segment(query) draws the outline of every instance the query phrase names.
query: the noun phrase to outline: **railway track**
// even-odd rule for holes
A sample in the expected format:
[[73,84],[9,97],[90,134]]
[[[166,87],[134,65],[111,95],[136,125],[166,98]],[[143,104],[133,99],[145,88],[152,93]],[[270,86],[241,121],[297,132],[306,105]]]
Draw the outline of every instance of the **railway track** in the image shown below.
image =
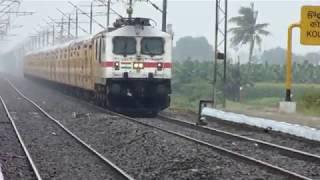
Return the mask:
[[157,116],[160,120],[175,124],[192,129],[206,133],[214,135],[221,136],[228,138],[235,139],[248,142],[257,144],[259,149],[260,148],[265,148],[277,151],[288,156],[303,160],[306,160],[311,162],[315,162],[320,164],[320,157],[319,155],[306,152],[292,148],[283,146],[277,144],[264,141],[261,140],[248,137],[226,131],[217,129],[211,127],[203,126],[199,126],[189,122],[166,116],[162,115]]
[[[301,176],[307,177],[310,179],[320,179],[319,169],[320,161],[320,156],[318,155],[288,147],[252,138],[221,130],[210,127],[203,126],[199,126],[189,122],[161,115],[159,115],[157,119],[163,122],[183,127],[187,129],[191,129],[206,134],[213,135],[210,137],[218,137],[225,138],[227,142],[237,142],[238,146],[242,142],[247,144],[252,147],[256,151],[245,152],[247,150],[239,149],[227,145],[227,149],[235,149],[239,152],[243,152],[248,155],[260,152],[260,154],[256,155],[256,158],[268,162],[272,158],[271,156],[275,156],[278,154],[282,157],[287,157],[287,160],[293,160],[291,161],[285,161],[288,163],[280,163],[277,165],[292,172],[296,172],[298,174],[304,174]],[[300,169],[296,168],[294,161],[302,163]],[[268,154],[269,152],[270,156],[269,156],[262,156]]]
[[36,166],[27,148],[21,136],[13,119],[2,97],[3,96],[0,96],[0,100],[3,108],[4,108],[6,115],[11,124],[21,146],[27,158],[27,160],[30,165],[37,180],[42,180],[42,179]]
[[[213,143],[193,137],[189,134],[188,136],[183,132],[172,130],[168,128],[160,127],[144,121],[152,119],[140,119],[128,117],[96,106],[92,104],[85,103],[101,111],[106,113],[115,115],[120,117],[145,126],[176,136],[200,145],[211,149],[227,156],[231,156],[232,158],[237,159],[249,164],[253,164],[258,167],[266,170],[273,173],[287,177],[289,179],[313,179],[311,178],[296,172],[288,170],[262,160],[256,159],[249,155],[245,155],[233,150],[228,149],[221,146],[218,146]],[[196,128],[197,131],[204,131],[199,129],[204,127],[193,126],[190,124],[179,121],[180,122],[175,121],[179,126],[188,127],[189,129]],[[207,129],[205,133],[209,134],[212,133],[211,129],[209,133]],[[164,122],[163,119],[157,119]],[[168,118],[165,122],[169,122]],[[171,124],[174,124],[171,119]]]
[[[237,123],[217,118],[211,117],[207,117],[207,123],[206,127],[211,127],[220,130],[229,132],[235,134],[255,139],[285,147],[289,147],[293,149],[298,150],[319,156],[320,156],[320,142],[288,134],[272,130],[272,128],[259,128],[245,124]],[[197,117],[188,116],[180,115],[177,116],[173,115],[171,117],[170,113],[165,112],[162,115],[173,118],[188,121],[192,123],[197,121]]]
[[[82,147],[85,152],[81,154],[86,154],[85,157],[78,157],[79,159],[83,158],[87,158],[89,152],[91,159],[97,160],[93,162],[90,163],[98,163],[96,161],[98,161],[104,165],[99,165],[95,164],[95,168],[100,170],[103,168],[107,168],[103,170],[109,172],[104,178],[133,180],[134,178],[129,175],[123,170],[86,143],[76,135],[68,129],[56,119],[52,117],[49,113],[44,110],[37,104],[33,101],[20,92],[11,82],[7,80],[10,85],[21,98],[30,105],[33,106],[34,110],[32,110],[32,114],[37,113],[38,118],[42,113],[40,120],[43,122],[50,122],[60,129],[67,136],[61,137],[63,138],[61,144],[58,142],[62,148],[70,146],[70,139],[65,145],[66,141],[65,138],[69,138],[73,140],[72,141],[77,143],[78,147]],[[32,158],[32,154],[34,156],[36,154],[26,148],[29,146],[33,146],[34,140],[33,138],[32,142],[27,143],[23,140],[26,136],[21,135],[20,131],[26,131],[25,129],[23,130],[22,126],[18,124],[9,109],[7,104],[1,96],[1,102],[6,112],[7,116],[11,122],[22,146],[28,158],[30,164],[38,180],[44,179],[48,178],[48,174],[46,178],[44,178],[41,174],[46,170],[37,168],[37,161],[39,164],[39,161],[33,160],[37,158]],[[58,176],[62,179],[64,179],[68,176],[62,176]],[[46,161],[46,159],[42,159],[41,161]],[[18,116],[17,112],[14,116]],[[68,173],[68,168],[72,167],[66,167]],[[37,117],[33,118],[37,120]],[[58,135],[62,136],[62,133]],[[39,144],[38,146],[44,146]],[[102,171],[98,171],[99,174]],[[30,109],[27,108],[29,112]],[[52,135],[59,136],[55,134]],[[51,146],[47,148],[52,148]],[[51,161],[47,163],[52,163]],[[53,176],[49,178],[54,178]],[[36,110],[37,112],[33,111]],[[50,141],[50,139],[47,140]]]

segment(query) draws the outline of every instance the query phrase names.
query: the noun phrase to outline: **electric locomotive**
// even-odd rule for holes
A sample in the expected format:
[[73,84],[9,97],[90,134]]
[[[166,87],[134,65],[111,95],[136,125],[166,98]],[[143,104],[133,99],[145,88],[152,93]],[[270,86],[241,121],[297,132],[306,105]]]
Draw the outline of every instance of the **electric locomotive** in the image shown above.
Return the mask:
[[139,114],[142,113],[156,114],[170,105],[172,56],[172,35],[168,33],[158,30],[151,25],[150,19],[142,18],[121,18],[114,23],[114,28],[110,28],[93,36],[71,41],[63,44],[28,53],[25,57],[24,71],[25,75],[42,79],[61,85],[78,94],[89,96],[96,102],[106,107],[119,112]]
[[149,19],[136,18],[134,19],[124,19],[118,20],[115,24],[115,29],[108,32],[103,32],[94,37],[95,46],[102,51],[97,53],[102,55],[96,58],[100,65],[100,79],[97,80],[96,85],[101,89],[103,94],[107,96],[105,101],[108,107],[111,107],[121,111],[147,111],[155,113],[169,106],[170,102],[171,85],[172,51],[172,38],[170,34],[158,30],[151,26]]

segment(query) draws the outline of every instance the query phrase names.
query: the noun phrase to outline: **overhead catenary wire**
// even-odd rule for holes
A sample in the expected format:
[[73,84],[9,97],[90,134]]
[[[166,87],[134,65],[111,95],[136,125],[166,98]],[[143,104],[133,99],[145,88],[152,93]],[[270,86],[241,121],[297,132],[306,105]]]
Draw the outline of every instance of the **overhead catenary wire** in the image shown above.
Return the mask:
[[[110,11],[111,11],[115,14],[121,18],[122,18],[124,17],[112,8],[110,6]],[[107,6],[109,5],[104,2],[105,1],[99,0],[95,0],[96,2],[100,2],[101,3],[105,6]],[[110,0],[108,0],[109,2],[110,3],[111,3]]]
[[[73,2],[68,1],[68,3],[78,10],[85,15],[90,18],[90,16],[85,12],[77,6],[72,3]],[[101,28],[106,29],[106,27],[99,23],[97,20],[93,19],[92,18],[93,22],[94,22],[101,27]]]
[[14,34],[9,34],[10,30],[20,28],[24,26],[13,25],[13,21],[15,20],[13,17],[23,16],[32,15],[34,14],[34,12],[20,11],[19,10],[21,4],[21,0],[1,0],[0,3],[1,8],[0,13],[0,24],[1,22],[0,29],[0,40],[2,41],[11,36],[17,36]]

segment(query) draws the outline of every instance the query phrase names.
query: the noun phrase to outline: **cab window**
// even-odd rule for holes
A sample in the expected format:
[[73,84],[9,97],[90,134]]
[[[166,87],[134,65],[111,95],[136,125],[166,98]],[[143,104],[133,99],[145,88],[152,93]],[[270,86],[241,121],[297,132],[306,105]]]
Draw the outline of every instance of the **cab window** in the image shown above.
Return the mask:
[[128,55],[136,54],[136,39],[133,37],[114,37],[113,40],[113,53],[116,54],[125,56]]
[[143,38],[141,42],[141,52],[142,54],[154,56],[155,55],[162,55],[164,52],[164,39],[159,37],[145,37],[147,38]]

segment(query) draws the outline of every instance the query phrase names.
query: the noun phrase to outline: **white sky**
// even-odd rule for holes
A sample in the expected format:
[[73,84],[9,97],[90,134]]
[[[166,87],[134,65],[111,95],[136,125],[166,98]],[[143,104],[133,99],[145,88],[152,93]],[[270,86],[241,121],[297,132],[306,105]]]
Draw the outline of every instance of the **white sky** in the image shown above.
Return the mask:
[[[214,8],[214,0],[168,0],[168,23],[173,24],[173,28],[175,33],[175,40],[176,40],[184,36],[206,36],[210,43],[213,43],[214,27]],[[287,43],[287,29],[290,23],[299,22],[300,16],[300,9],[302,5],[320,5],[320,1],[307,0],[301,1],[296,0],[278,1],[255,0],[255,7],[259,12],[258,22],[263,23],[267,22],[271,24],[268,29],[272,34],[270,37],[264,38],[263,45],[263,49],[268,49],[279,46],[285,48]],[[15,38],[15,42],[35,32],[35,29],[40,30],[39,25],[45,26],[44,18],[48,20],[47,16],[50,16],[61,19],[61,14],[55,9],[58,8],[66,12],[70,12],[73,8],[66,1],[60,0],[43,0],[39,1],[29,0],[24,0],[21,7],[20,11],[33,11],[37,13],[34,16],[20,17],[14,21],[14,24],[20,24],[24,25],[24,28],[11,32],[20,35]],[[149,4],[136,2],[134,9],[134,15],[144,17],[152,18],[158,22],[158,27],[161,28],[161,14],[157,11]],[[307,52],[315,51],[320,52],[320,48],[317,46],[311,46],[311,47],[299,45],[299,30],[295,30],[294,35],[294,52],[303,54]],[[229,0],[229,17],[236,16],[240,6],[249,6],[251,1],[244,0],[240,1]],[[125,6],[122,2],[118,2],[113,5],[113,8],[125,16]],[[80,5],[89,4],[91,1],[73,1],[74,3]],[[0,46],[5,47],[12,46],[7,42],[3,42]],[[105,24],[105,19],[101,18],[96,18],[103,24]],[[80,21],[88,21],[88,19],[83,15]],[[161,1],[152,1],[158,4],[161,8]],[[89,24],[84,24],[83,27],[88,29]],[[112,21],[117,17],[113,14]],[[97,26],[94,31],[99,31]],[[84,9],[88,9],[88,7],[80,7]]]

